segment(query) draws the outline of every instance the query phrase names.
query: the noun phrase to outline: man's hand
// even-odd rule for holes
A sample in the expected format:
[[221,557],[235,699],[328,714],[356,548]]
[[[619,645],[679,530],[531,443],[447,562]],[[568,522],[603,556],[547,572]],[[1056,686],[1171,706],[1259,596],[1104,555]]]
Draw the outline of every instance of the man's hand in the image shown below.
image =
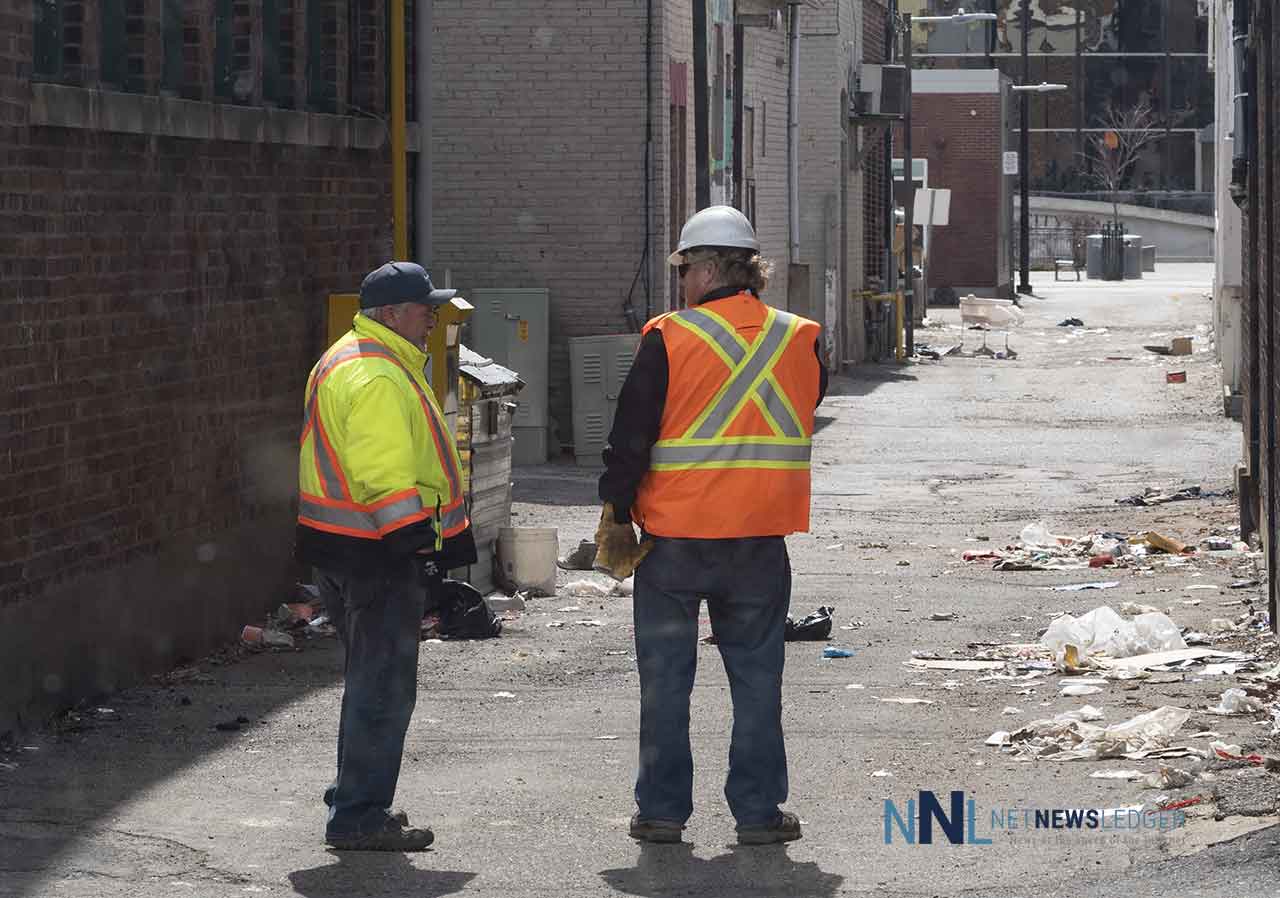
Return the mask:
[[617,524],[612,503],[605,503],[595,537],[597,548],[594,569],[612,576],[618,580],[623,580],[632,575],[641,562],[653,548],[653,541],[638,542],[632,523]]

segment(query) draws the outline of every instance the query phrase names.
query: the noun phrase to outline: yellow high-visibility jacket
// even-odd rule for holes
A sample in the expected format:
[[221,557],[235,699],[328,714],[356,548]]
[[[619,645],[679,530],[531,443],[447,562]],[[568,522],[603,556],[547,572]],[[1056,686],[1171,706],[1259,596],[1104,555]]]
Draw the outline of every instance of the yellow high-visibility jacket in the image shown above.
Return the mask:
[[426,357],[422,350],[375,320],[357,314],[351,330],[331,347],[314,366],[307,384],[299,469],[298,557],[302,562],[350,574],[369,574],[417,552],[439,550],[446,539],[462,534],[469,526],[462,488],[461,468],[455,442],[424,375]]

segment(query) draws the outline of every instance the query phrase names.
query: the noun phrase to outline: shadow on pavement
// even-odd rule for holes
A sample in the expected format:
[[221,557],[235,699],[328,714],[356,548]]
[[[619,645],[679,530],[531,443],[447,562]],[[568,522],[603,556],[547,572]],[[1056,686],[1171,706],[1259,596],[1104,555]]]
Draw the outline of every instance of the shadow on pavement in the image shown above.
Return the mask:
[[[201,867],[199,847],[102,826],[100,821],[159,784],[178,778],[209,755],[248,746],[265,720],[306,695],[340,681],[342,657],[336,640],[322,640],[289,657],[292,663],[283,666],[271,652],[248,657],[226,666],[210,667],[210,682],[136,686],[101,699],[115,710],[115,718],[61,733],[49,729],[30,734],[18,751],[0,754],[0,895],[49,894],[49,878],[104,869],[123,879],[135,875],[135,870],[168,870],[175,858],[192,858],[190,866]],[[217,731],[216,722],[248,720],[235,732]],[[83,854],[68,868],[64,857],[75,850]],[[130,863],[118,870],[121,857]]]
[[693,844],[683,843],[676,845],[642,844],[635,868],[603,870],[600,875],[617,892],[640,896],[698,895],[790,895],[822,898],[836,894],[844,880],[843,876],[825,872],[814,862],[797,862],[788,857],[785,845],[750,847],[731,846],[727,852],[709,860],[693,856]]
[[[323,896],[364,896],[384,894],[410,896],[414,898],[435,898],[459,892],[478,875],[474,872],[446,871],[419,868],[403,853],[381,852],[330,852],[336,863],[291,872],[288,877],[296,893],[311,898]],[[419,856],[429,860],[432,854],[425,853]]]
[[914,383],[917,377],[896,363],[878,364],[866,363],[851,369],[849,373],[830,378],[827,397],[851,396],[866,396],[885,384],[901,383]]

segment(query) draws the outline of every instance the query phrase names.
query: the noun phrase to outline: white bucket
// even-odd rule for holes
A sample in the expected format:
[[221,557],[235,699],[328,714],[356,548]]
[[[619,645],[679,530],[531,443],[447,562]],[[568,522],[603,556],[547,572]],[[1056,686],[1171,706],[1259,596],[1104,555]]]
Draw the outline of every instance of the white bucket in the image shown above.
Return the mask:
[[558,532],[556,528],[527,527],[499,529],[498,546],[498,558],[504,581],[509,588],[516,590],[527,590],[535,594],[554,595],[556,591],[556,563],[558,551]]

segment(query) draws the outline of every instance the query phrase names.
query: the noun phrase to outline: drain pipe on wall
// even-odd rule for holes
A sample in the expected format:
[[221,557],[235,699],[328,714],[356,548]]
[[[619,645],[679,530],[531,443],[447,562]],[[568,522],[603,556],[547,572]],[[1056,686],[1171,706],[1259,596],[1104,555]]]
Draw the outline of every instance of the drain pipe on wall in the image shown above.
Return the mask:
[[799,4],[794,2],[790,4],[790,31],[788,101],[788,169],[789,233],[788,260],[790,264],[797,264],[799,256],[800,235],[798,158],[799,152],[799,51],[800,47],[798,26],[799,20]]

